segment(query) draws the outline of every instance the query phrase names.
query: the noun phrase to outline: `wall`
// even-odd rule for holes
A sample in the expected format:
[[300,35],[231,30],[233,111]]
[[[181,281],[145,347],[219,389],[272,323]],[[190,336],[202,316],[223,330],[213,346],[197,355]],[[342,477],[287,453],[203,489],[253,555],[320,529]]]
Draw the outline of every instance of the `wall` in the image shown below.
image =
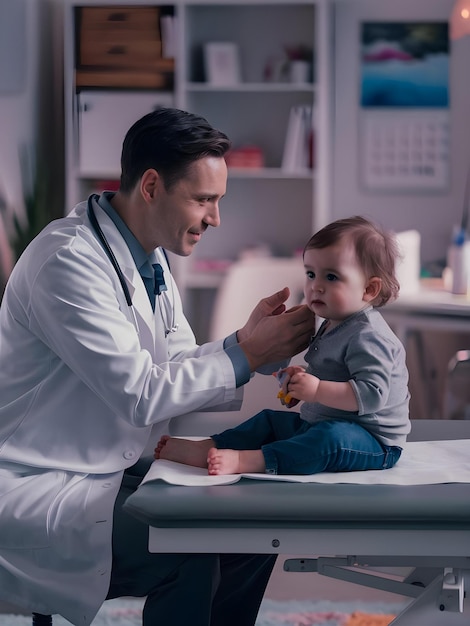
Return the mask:
[[[5,226],[10,237],[12,225],[9,216],[14,212],[22,218],[24,214],[22,171],[20,165],[20,152],[25,149],[31,154],[33,169],[36,158],[41,169],[45,185],[54,186],[54,193],[49,194],[51,215],[58,214],[63,184],[61,141],[62,131],[62,88],[60,44],[54,39],[61,29],[53,29],[56,12],[53,0],[0,0],[0,193],[6,202],[8,215],[4,215]],[[2,273],[0,268],[0,284],[2,281]],[[5,254],[3,241],[3,259]]]
[[39,41],[39,30],[37,26],[37,15],[38,2],[33,0],[0,0],[0,115],[1,131],[0,154],[0,185],[9,206],[21,208],[21,178],[18,154],[20,146],[34,144],[37,130],[37,119],[35,103],[38,97],[38,83],[39,61],[38,47]]
[[470,35],[452,44],[450,77],[451,99],[451,168],[449,189],[442,192],[387,193],[366,192],[361,186],[358,173],[359,136],[358,131],[359,107],[359,38],[361,21],[446,21],[450,15],[454,0],[337,0],[335,20],[335,122],[332,219],[356,213],[365,214],[381,222],[384,226],[399,231],[417,227],[421,232],[421,258],[424,263],[445,257],[453,225],[460,223],[463,192],[467,170],[470,163],[470,130],[468,124],[468,112],[470,108],[470,82],[468,78],[468,63],[470,59]]

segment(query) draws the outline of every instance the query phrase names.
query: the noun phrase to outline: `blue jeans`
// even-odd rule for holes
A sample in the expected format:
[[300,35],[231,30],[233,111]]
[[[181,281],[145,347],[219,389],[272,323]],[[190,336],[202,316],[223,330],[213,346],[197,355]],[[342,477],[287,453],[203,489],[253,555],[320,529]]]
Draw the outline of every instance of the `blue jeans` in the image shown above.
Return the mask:
[[300,414],[283,411],[264,410],[253,417],[234,428],[212,436],[217,448],[242,449],[261,449],[264,455],[267,473],[276,474],[300,474],[304,475],[322,472],[339,472],[391,468],[398,460],[401,453],[401,447],[383,445],[363,427],[353,421],[339,420],[322,421],[311,424],[300,418]]

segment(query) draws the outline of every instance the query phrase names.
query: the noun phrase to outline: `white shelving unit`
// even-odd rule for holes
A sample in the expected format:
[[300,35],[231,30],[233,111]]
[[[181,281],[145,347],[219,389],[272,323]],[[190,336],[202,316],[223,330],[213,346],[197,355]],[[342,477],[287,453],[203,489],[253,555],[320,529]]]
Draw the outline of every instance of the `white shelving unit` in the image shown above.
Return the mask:
[[[84,198],[104,180],[118,179],[120,144],[130,123],[158,104],[171,104],[204,116],[212,124],[228,134],[235,149],[253,144],[261,149],[265,165],[258,169],[229,169],[228,193],[221,203],[222,227],[206,234],[202,243],[189,259],[173,259],[173,270],[177,277],[185,302],[188,315],[195,326],[199,339],[204,339],[205,329],[197,322],[198,312],[207,320],[208,310],[201,312],[201,299],[210,310],[210,298],[219,283],[222,273],[197,271],[205,259],[235,260],[243,249],[265,244],[276,256],[290,256],[303,246],[310,233],[328,221],[330,196],[331,61],[330,45],[332,0],[178,0],[164,5],[142,1],[131,6],[172,6],[176,22],[175,73],[171,91],[104,88],[80,89],[75,82],[77,62],[77,21],[81,7],[129,7],[129,0],[64,0],[64,29],[66,181],[66,199],[68,209]],[[311,105],[315,110],[314,169],[286,172],[281,167],[290,109],[299,105]],[[239,53],[241,83],[229,86],[216,86],[206,82],[204,71],[204,44],[211,41],[234,42]],[[282,76],[268,82],[265,78],[268,63],[278,70],[287,46],[301,46],[312,48],[313,82],[292,83]]]

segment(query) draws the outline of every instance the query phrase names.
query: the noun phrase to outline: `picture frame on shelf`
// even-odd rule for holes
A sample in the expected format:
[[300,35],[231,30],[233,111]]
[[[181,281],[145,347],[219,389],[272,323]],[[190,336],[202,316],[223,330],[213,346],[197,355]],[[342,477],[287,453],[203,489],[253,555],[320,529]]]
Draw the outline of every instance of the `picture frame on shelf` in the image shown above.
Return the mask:
[[209,42],[204,45],[204,62],[206,83],[216,86],[231,86],[241,84],[241,74],[239,48],[237,44],[230,42]]

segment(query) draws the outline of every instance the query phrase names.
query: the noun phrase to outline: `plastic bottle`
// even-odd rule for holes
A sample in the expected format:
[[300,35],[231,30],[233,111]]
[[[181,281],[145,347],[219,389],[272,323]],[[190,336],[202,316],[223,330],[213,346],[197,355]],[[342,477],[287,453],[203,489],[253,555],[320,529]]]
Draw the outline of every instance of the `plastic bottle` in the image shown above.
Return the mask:
[[470,242],[467,238],[466,232],[461,228],[454,236],[448,254],[448,265],[451,270],[452,280],[451,293],[459,295],[467,295],[470,276]]

